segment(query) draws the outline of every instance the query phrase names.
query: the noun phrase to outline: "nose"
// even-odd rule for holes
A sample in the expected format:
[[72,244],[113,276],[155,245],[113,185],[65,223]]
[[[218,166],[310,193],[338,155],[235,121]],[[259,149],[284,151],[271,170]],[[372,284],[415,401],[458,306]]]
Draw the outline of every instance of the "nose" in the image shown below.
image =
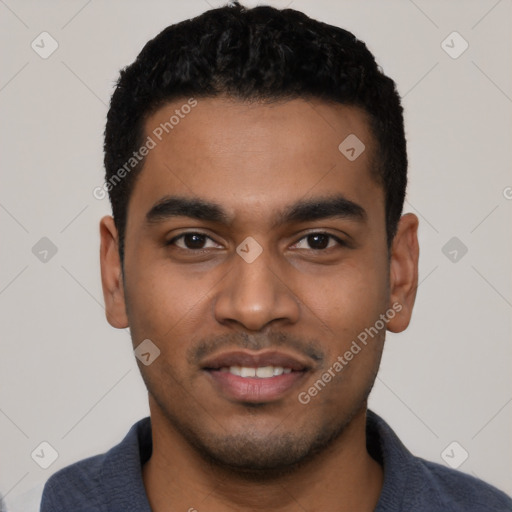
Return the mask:
[[271,266],[269,251],[263,251],[257,259],[249,263],[237,254],[234,257],[233,267],[223,280],[214,302],[214,312],[216,320],[222,324],[240,324],[245,330],[258,331],[262,330],[270,323],[279,321],[284,324],[297,322],[300,315],[300,302],[294,292],[290,277],[276,265]]

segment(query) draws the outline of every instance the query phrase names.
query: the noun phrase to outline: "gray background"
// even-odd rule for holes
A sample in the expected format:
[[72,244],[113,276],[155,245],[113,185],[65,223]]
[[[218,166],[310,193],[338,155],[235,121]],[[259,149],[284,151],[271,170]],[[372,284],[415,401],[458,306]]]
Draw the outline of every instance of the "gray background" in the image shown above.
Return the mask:
[[[1,317],[0,398],[0,490],[13,510],[29,510],[45,480],[58,469],[74,461],[104,451],[120,440],[134,422],[148,413],[146,392],[133,357],[128,330],[113,330],[105,320],[99,270],[99,217],[110,212],[108,200],[95,200],[91,191],[103,183],[102,140],[107,106],[119,69],[133,61],[145,42],[167,26],[225,2],[187,1],[28,1],[0,0],[1,75],[0,79],[1,159],[0,220],[0,313]],[[451,463],[460,463],[465,450],[470,455],[458,468],[483,479],[511,494],[512,486],[511,257],[512,177],[510,173],[512,124],[511,30],[512,1],[324,1],[287,0],[268,3],[299,9],[318,19],[346,28],[365,41],[387,74],[395,80],[404,99],[410,163],[410,183],[405,209],[420,216],[420,285],[412,324],[404,334],[389,335],[380,373],[369,405],[389,422],[407,446],[418,455],[446,465],[441,454],[447,452]],[[60,455],[50,467],[42,470],[30,456],[43,440],[51,444]],[[455,60],[446,53],[441,43],[455,30],[470,44],[467,50]],[[30,45],[45,30],[58,42],[58,49],[45,60]],[[58,250],[44,256],[46,236]],[[462,41],[448,38],[452,53],[461,49]]]

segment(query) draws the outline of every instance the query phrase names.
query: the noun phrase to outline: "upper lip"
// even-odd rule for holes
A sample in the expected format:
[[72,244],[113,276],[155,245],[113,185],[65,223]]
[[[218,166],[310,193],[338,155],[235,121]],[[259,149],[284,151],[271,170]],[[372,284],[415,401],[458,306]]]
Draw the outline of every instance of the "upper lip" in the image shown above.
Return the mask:
[[311,361],[306,357],[275,350],[268,350],[256,352],[238,350],[233,351],[228,351],[217,354],[204,360],[200,366],[204,369],[218,369],[225,367],[237,366],[254,368],[268,366],[290,368],[295,371],[300,371],[309,370],[312,366]]

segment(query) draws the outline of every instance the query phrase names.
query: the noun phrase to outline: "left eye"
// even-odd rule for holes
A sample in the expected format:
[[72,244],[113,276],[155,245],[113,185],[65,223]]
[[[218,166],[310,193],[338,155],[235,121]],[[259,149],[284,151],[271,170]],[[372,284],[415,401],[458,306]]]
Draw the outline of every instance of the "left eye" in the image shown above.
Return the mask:
[[[324,250],[332,247],[337,244],[340,245],[344,245],[343,241],[336,237],[327,233],[312,233],[307,235],[297,242],[294,247],[302,249]],[[310,247],[298,247],[301,243],[304,244],[304,240]],[[330,245],[330,241],[334,241],[334,244]]]

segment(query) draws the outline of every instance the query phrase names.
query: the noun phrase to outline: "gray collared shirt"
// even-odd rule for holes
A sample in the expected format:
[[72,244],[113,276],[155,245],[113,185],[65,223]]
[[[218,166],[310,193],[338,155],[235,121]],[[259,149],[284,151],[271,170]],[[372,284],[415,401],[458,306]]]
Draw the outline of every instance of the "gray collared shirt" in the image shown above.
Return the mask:
[[[376,512],[512,512],[512,499],[502,492],[486,483],[471,476],[414,456],[409,452],[386,422],[372,411],[367,412],[367,440],[368,452],[384,467],[384,481]],[[40,512],[151,512],[142,478],[142,466],[150,458],[152,450],[151,422],[149,416],[134,424],[122,442],[104,454],[85,459],[62,469],[50,477],[44,488]]]

